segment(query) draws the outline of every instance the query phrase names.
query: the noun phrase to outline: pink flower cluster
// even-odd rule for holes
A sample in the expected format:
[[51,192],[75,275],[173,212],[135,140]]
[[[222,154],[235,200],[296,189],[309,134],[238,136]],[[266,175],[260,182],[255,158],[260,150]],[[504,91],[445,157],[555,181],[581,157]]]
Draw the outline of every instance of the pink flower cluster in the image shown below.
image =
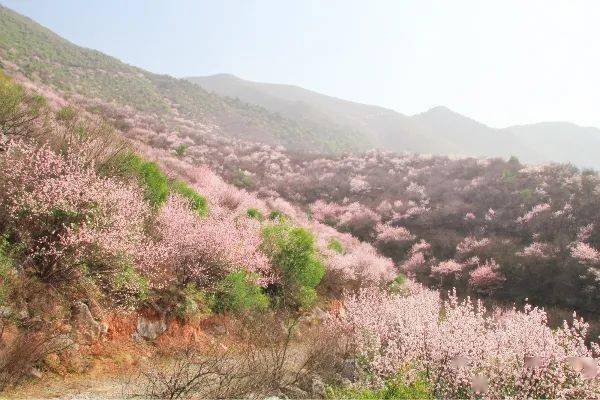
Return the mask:
[[149,209],[139,188],[113,179],[99,177],[92,168],[86,167],[80,158],[72,154],[61,156],[46,147],[36,147],[28,144],[13,142],[0,158],[2,173],[0,180],[1,206],[10,225],[18,230],[22,240],[28,241],[27,247],[32,257],[57,266],[63,261],[71,265],[76,264],[93,251],[107,257],[132,256],[144,239],[144,224],[149,216]]
[[311,206],[311,210],[313,217],[319,221],[352,233],[358,236],[367,236],[380,221],[381,217],[369,208],[364,206],[357,202],[351,203],[347,205],[340,205],[333,203],[329,203],[319,200]]
[[535,206],[528,212],[524,215],[523,216],[518,218],[516,222],[522,223],[526,223],[530,221],[536,216],[539,214],[544,212],[550,210],[551,206],[547,203],[543,203]]
[[400,226],[395,227],[388,224],[384,224],[378,223],[375,228],[376,236],[376,242],[381,243],[399,243],[408,242],[414,239],[414,237],[409,230],[404,227]]
[[516,254],[523,257],[531,257],[545,259],[553,257],[555,255],[556,251],[555,247],[547,243],[535,242],[526,247],[520,252]]
[[439,276],[450,276],[455,275],[461,272],[465,266],[465,265],[455,260],[447,260],[438,263],[438,264],[432,267],[432,274]]
[[571,256],[576,259],[585,264],[589,264],[593,265],[596,264],[600,264],[600,252],[588,244],[583,242],[575,242],[571,248]]
[[462,242],[457,245],[457,253],[460,255],[466,255],[475,251],[483,248],[489,245],[492,242],[488,238],[484,238],[479,240],[472,236],[467,236],[469,237],[464,238]]
[[499,286],[506,279],[499,273],[499,267],[494,260],[490,260],[478,266],[469,274],[469,285],[481,293],[488,293]]
[[356,245],[349,251],[342,254],[338,254],[334,252],[329,253],[326,263],[328,269],[341,274],[343,279],[356,282],[360,285],[368,286],[373,284],[390,281],[396,277],[397,273],[394,264],[390,259],[380,256],[373,247],[365,243],[361,243]]
[[[545,310],[526,305],[523,310],[488,310],[479,302],[475,303],[469,299],[460,302],[455,294],[450,294],[449,299],[443,303],[437,292],[411,284],[408,294],[393,294],[374,289],[366,289],[345,298],[343,311],[328,320],[328,327],[332,331],[350,336],[365,382],[377,386],[400,371],[422,371],[433,387],[435,398],[505,398],[508,394],[515,398],[596,398],[600,390],[600,381],[595,377],[598,372],[598,359],[600,348],[596,343],[586,346],[587,324],[575,317],[573,323],[553,331],[548,325]],[[416,375],[408,373],[405,377],[410,380]]]
[[258,274],[260,283],[265,284],[273,280],[271,266],[267,257],[260,251],[261,239],[259,222],[248,218],[232,219],[230,214],[212,210],[208,217],[200,218],[191,210],[186,200],[172,195],[157,215],[152,229],[154,240],[149,241],[137,260],[147,276],[151,277],[155,285],[160,287],[169,283],[169,279],[174,280],[181,285],[192,282],[204,287],[211,286],[216,280],[230,272],[244,270]]

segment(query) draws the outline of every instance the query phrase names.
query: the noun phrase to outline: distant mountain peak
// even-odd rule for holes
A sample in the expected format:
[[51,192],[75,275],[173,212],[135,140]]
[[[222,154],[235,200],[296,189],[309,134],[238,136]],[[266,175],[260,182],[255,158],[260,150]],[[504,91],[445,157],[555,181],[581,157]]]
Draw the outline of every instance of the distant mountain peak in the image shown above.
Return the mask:
[[458,114],[447,107],[446,107],[442,105],[438,105],[438,106],[431,107],[430,109],[425,112],[426,113],[445,113]]

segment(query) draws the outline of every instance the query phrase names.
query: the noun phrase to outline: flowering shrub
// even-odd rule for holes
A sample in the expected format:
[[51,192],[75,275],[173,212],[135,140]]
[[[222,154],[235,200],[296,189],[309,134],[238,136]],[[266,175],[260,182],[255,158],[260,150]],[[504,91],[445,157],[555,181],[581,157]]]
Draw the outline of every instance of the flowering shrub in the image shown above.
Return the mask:
[[490,260],[478,266],[472,271],[470,273],[469,283],[471,287],[475,288],[477,292],[485,294],[491,292],[499,287],[501,283],[505,281],[505,279],[499,271],[499,267],[494,260]]
[[143,228],[149,213],[141,192],[135,187],[107,178],[98,177],[94,170],[83,166],[81,160],[71,155],[63,157],[46,147],[38,148],[29,144],[15,142],[10,145],[6,151],[0,154],[0,163],[3,173],[0,179],[2,230],[7,232],[21,244],[24,252],[24,263],[43,279],[49,281],[59,281],[77,279],[86,268],[102,272],[109,269],[108,260],[122,257],[127,258],[134,254],[144,238]]
[[389,259],[380,256],[372,247],[365,243],[361,243],[344,253],[333,252],[327,257],[326,262],[328,273],[333,273],[339,275],[339,284],[343,287],[358,287],[371,285],[392,280],[397,274],[393,262]]
[[173,282],[182,287],[190,283],[195,283],[202,288],[214,287],[217,281],[230,273],[242,270],[258,274],[263,285],[272,279],[270,261],[259,249],[261,244],[260,227],[257,221],[246,219],[237,221],[226,217],[217,210],[202,219],[191,209],[188,201],[177,195],[171,195],[157,215],[152,227],[153,238],[139,254],[139,263],[158,288]]
[[580,261],[585,264],[590,264],[592,265],[596,264],[600,264],[600,252],[589,245],[589,244],[581,242],[576,242],[571,249],[571,253],[572,257]]
[[598,359],[588,366],[586,361],[600,355],[600,347],[594,342],[587,348],[585,341],[588,325],[576,317],[571,324],[555,330],[548,327],[546,313],[541,309],[526,305],[523,310],[489,311],[480,303],[475,303],[469,299],[460,302],[454,293],[443,303],[437,293],[411,284],[408,295],[383,292],[375,289],[366,289],[346,297],[343,311],[329,320],[328,325],[332,331],[351,336],[365,382],[378,387],[401,371],[421,371],[432,386],[433,393],[436,398],[579,398],[593,398],[600,392],[600,382],[594,378],[598,368]]
[[373,234],[375,227],[380,221],[380,216],[368,208],[363,206],[357,202],[342,206],[317,200],[311,207],[313,217],[319,221],[338,228],[342,231],[350,233],[362,240],[368,240]]
[[432,268],[432,274],[435,275],[444,277],[445,276],[453,276],[463,271],[464,265],[457,261],[453,260],[449,260],[440,262]]

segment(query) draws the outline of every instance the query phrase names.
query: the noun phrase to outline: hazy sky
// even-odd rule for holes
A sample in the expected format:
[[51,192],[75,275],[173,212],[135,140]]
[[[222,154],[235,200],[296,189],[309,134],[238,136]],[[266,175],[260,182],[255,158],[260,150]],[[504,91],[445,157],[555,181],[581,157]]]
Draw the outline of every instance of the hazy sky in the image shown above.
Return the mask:
[[546,120],[565,120],[584,125],[600,126],[600,1],[505,0],[493,1],[413,1],[391,0],[352,1],[348,0],[294,1],[105,0],[99,1],[65,0],[0,0],[5,5],[32,18],[77,44],[99,50],[142,68],[179,77],[205,75],[226,72],[251,80],[293,84],[342,98],[389,107],[406,114],[418,113],[436,105],[442,105],[495,127]]

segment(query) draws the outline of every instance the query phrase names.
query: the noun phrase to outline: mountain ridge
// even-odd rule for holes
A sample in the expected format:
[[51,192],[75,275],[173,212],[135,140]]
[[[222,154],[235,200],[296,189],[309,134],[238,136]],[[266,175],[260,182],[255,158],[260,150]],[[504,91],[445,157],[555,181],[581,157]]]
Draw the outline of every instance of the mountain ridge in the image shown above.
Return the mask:
[[[311,118],[315,121],[322,121],[343,127],[351,126],[366,135],[374,146],[395,151],[411,151],[425,153],[472,156],[503,157],[517,156],[527,162],[571,162],[582,167],[600,168],[600,162],[589,152],[564,152],[564,143],[568,137],[579,136],[583,142],[580,147],[586,149],[600,140],[600,129],[582,126],[566,121],[544,121],[539,123],[515,125],[503,128],[494,128],[442,105],[435,106],[423,112],[409,115],[384,107],[345,100],[293,85],[249,81],[231,74],[218,74],[206,76],[185,78],[211,92],[261,106],[290,118]],[[544,129],[552,131],[559,129],[566,130],[554,138],[555,143],[540,144],[540,131]]]

